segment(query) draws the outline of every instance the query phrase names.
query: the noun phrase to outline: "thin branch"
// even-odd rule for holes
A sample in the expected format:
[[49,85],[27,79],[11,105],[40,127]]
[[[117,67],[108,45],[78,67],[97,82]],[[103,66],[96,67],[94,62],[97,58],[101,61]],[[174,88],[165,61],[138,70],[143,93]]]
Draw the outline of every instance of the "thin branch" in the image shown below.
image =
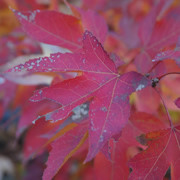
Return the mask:
[[179,74],[180,76],[180,72],[171,72],[167,73],[163,75],[162,75],[159,77],[158,78],[159,80],[168,75],[172,74],[176,75],[174,74]]
[[170,126],[172,128],[173,128],[173,124],[168,110],[166,105],[161,95],[156,88],[154,88],[157,93],[159,96],[162,102],[166,112],[168,120],[169,120]]
[[148,74],[151,73],[156,66],[162,62],[160,61],[157,62],[157,63],[153,65],[151,69],[147,72]]

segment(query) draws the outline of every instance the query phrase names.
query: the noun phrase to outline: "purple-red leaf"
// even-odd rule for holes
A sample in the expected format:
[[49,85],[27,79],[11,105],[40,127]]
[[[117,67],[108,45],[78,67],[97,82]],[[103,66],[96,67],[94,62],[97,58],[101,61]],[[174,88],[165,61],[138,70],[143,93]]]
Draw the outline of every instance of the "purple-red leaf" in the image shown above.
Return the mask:
[[16,16],[17,16],[25,31],[27,33],[32,37],[37,40],[48,44],[58,45],[59,46],[70,49],[70,50],[75,51],[81,48],[81,38],[83,30],[79,20],[76,18],[72,16],[63,14],[59,12],[53,11],[48,11],[46,10],[42,11],[38,10],[31,12],[30,11],[26,12],[21,12],[14,10],[13,10]]
[[87,125],[85,124],[83,124],[76,127],[62,136],[54,142],[52,144],[52,149],[50,152],[47,163],[46,162],[47,167],[44,172],[43,176],[43,180],[47,180],[51,179],[56,175],[59,170],[68,159],[78,150],[87,138],[87,132],[86,134],[87,129]]
[[179,178],[180,176],[179,168],[180,164],[179,158],[180,156],[180,126],[171,129],[170,127],[169,129],[152,132],[149,133],[145,136],[148,142],[148,148],[144,151],[135,156],[131,161],[130,159],[129,165],[132,169],[133,170],[131,174],[130,175],[129,180],[132,180],[137,179],[142,180],[163,179],[169,167],[171,167],[171,179],[175,180]]
[[153,62],[157,61],[161,61],[167,59],[171,59],[175,60],[178,66],[180,67],[180,48],[178,49],[165,51],[157,54],[153,60],[152,59]]
[[150,40],[155,27],[156,21],[159,20],[159,19],[164,13],[172,3],[172,0],[160,0],[158,4],[154,6],[150,12],[143,20],[140,25],[139,34],[140,38],[142,42],[142,44],[146,46],[149,42]]
[[[134,92],[142,89],[149,85],[150,85],[150,80],[140,74],[135,72],[131,72],[121,75],[118,72],[113,62],[97,40],[90,32],[86,31],[83,38],[83,53],[75,54],[65,53],[67,54],[54,54],[48,57],[31,60],[23,65],[19,65],[9,71],[15,71],[26,70],[34,72],[54,71],[69,72],[80,71],[84,73],[81,76],[68,80],[62,82],[40,90],[35,92],[34,96],[30,99],[33,101],[40,101],[44,99],[49,99],[61,105],[62,106],[58,109],[45,115],[46,120],[62,120],[70,115],[74,108],[83,103],[91,99],[89,114],[90,127],[89,132],[89,150],[88,155],[85,161],[91,160],[108,141],[112,137],[120,133],[120,132],[127,122],[129,117],[130,112],[129,95]],[[81,110],[87,115],[88,111]]]

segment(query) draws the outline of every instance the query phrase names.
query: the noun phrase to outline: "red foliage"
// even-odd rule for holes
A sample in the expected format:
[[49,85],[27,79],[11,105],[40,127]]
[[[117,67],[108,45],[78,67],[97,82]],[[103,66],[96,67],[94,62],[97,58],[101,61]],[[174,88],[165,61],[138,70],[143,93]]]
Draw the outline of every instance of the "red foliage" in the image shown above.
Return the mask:
[[[68,171],[66,167],[61,177],[61,168],[67,161],[67,168],[72,162],[72,158],[83,157],[85,163],[94,161],[93,167],[89,166],[84,172],[83,178],[108,179],[163,179],[169,167],[171,171],[171,179],[175,180],[179,178],[180,158],[180,115],[178,111],[180,106],[179,88],[170,88],[179,83],[180,65],[179,39],[180,35],[180,8],[177,2],[161,0],[157,1],[150,0],[144,1],[139,0],[118,2],[105,0],[93,1],[84,0],[81,8],[64,2],[70,8],[74,15],[67,15],[57,11],[43,10],[28,11],[22,12],[17,10],[13,10],[26,33],[33,38],[41,42],[66,48],[69,53],[53,53],[47,57],[33,58],[6,71],[3,76],[12,79],[8,73],[14,73],[41,74],[45,73],[54,78],[50,86],[36,90],[29,100],[33,102],[22,108],[22,115],[18,128],[18,133],[33,122],[27,133],[24,146],[24,154],[27,159],[34,154],[40,154],[44,149],[50,152],[42,179],[66,179]],[[3,105],[10,100],[6,95]],[[33,1],[33,7],[39,7]],[[102,43],[107,48],[105,52]],[[55,0],[51,4],[56,5]],[[167,81],[163,80],[168,76]],[[87,10],[88,6],[92,10]],[[93,176],[88,175],[93,172]]]

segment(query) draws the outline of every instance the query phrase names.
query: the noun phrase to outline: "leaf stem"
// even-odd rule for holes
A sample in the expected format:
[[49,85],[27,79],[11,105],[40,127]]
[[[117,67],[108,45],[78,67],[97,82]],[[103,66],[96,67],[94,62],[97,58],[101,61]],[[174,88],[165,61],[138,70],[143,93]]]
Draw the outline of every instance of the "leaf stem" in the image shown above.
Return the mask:
[[162,102],[166,112],[169,123],[171,128],[173,128],[173,124],[171,118],[167,107],[159,91],[155,88],[154,88],[157,93],[159,96]]
[[160,61],[157,62],[157,63],[153,65],[149,71],[147,72],[148,74],[151,73],[154,68],[160,63],[162,62]]
[[167,73],[163,75],[162,75],[159,77],[158,78],[159,80],[168,75],[173,74],[180,74],[180,72],[170,72],[168,73]]

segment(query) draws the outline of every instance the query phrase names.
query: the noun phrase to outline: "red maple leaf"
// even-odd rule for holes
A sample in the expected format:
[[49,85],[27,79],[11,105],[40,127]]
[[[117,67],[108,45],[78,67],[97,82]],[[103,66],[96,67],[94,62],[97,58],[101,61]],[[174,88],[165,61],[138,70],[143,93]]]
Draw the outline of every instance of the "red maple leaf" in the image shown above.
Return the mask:
[[[89,152],[85,161],[90,161],[107,142],[112,137],[120,133],[120,132],[127,122],[129,117],[130,112],[129,95],[134,92],[142,89],[149,85],[150,85],[150,80],[138,73],[134,72],[129,72],[122,75],[119,74],[113,62],[98,41],[90,32],[86,31],[83,38],[83,53],[67,53],[63,54],[59,53],[53,54],[49,57],[47,57],[30,60],[23,65],[17,66],[8,71],[19,71],[26,70],[34,72],[45,72],[49,71],[60,72],[83,72],[82,75],[72,79],[66,80],[57,84],[42,89],[35,92],[34,96],[30,99],[33,101],[40,101],[44,99],[49,99],[61,105],[62,106],[58,109],[45,115],[46,120],[54,120],[52,121],[62,120],[66,118],[70,115],[74,108],[90,99],[92,100],[90,105],[89,114]],[[84,114],[89,113],[86,110]]]
[[26,33],[35,39],[42,42],[55,45],[61,46],[65,48],[67,48],[73,51],[75,51],[81,48],[81,37],[83,32],[82,27],[80,23],[80,20],[72,16],[63,14],[59,12],[53,11],[44,10],[44,11],[37,10],[35,11],[21,12],[14,10],[13,10],[15,14],[18,18],[24,29]]
[[140,179],[146,180],[157,179],[163,179],[169,167],[171,167],[171,179],[176,180],[180,177],[179,169],[180,165],[180,126],[176,126],[178,127],[174,127],[166,129],[148,133],[145,137],[148,142],[148,147],[146,150],[139,154],[129,161],[129,165],[133,170],[131,174],[130,175],[129,180]]
[[161,61],[167,59],[171,59],[175,60],[178,66],[180,66],[180,48],[179,47],[173,50],[164,51],[160,53],[158,53],[152,61],[154,62],[159,61]]
[[[24,30],[28,35],[41,42],[42,42],[59,46],[66,48],[72,51],[77,51],[81,49],[82,45],[82,39],[83,29],[91,31],[99,40],[102,44],[105,41],[108,30],[107,25],[103,17],[91,10],[87,11],[83,11],[82,9],[76,8],[71,5],[70,7],[76,9],[76,12],[81,14],[77,18],[73,16],[64,14],[59,12],[47,10],[41,11],[41,10],[21,12],[16,10],[13,10],[15,14],[21,23]],[[103,33],[102,31],[103,28]]]
[[[139,31],[140,38],[142,42],[141,53],[136,56],[135,61],[136,66],[139,72],[143,73],[147,73],[153,66],[152,60],[155,56],[156,55],[164,49],[164,48],[171,47],[176,43],[179,36],[180,31],[179,30],[179,20],[180,22],[179,15],[179,8],[175,8],[173,11],[169,11],[165,14],[164,11],[166,6],[167,1],[159,1],[159,5],[155,6],[152,10],[152,12],[148,14],[141,24]],[[172,51],[167,54],[169,57],[171,53],[172,55]],[[155,68],[154,70],[156,70],[155,74],[159,73],[158,72]],[[162,19],[162,17],[161,17],[163,12],[164,14]],[[162,55],[159,54],[161,57],[162,59]],[[176,57],[179,53],[175,53],[177,54]],[[156,60],[155,58],[154,61]]]
[[[128,179],[129,173],[130,173],[128,165],[128,161],[132,158],[132,156],[137,154],[139,152],[137,148],[138,147],[145,148],[145,146],[143,146],[135,139],[141,139],[139,138],[142,133],[146,133],[148,132],[157,130],[161,128],[165,128],[166,127],[164,123],[154,116],[150,114],[142,112],[134,112],[130,117],[127,125],[123,128],[121,137],[116,141],[110,141],[109,145],[111,148],[110,147],[111,154],[111,158],[112,159],[108,160],[100,153],[95,157],[94,167],[96,176],[96,179],[101,180],[99,179],[107,180],[111,179],[112,180],[119,180],[119,176],[121,175],[121,179],[125,180]],[[143,145],[143,138],[141,142]]]
[[43,176],[43,180],[47,180],[51,179],[56,175],[59,170],[64,164],[82,145],[87,138],[88,137],[87,130],[87,123],[84,123],[74,128],[70,131],[65,134],[51,144],[52,148],[49,155],[48,160],[46,163],[47,167],[44,172]]

